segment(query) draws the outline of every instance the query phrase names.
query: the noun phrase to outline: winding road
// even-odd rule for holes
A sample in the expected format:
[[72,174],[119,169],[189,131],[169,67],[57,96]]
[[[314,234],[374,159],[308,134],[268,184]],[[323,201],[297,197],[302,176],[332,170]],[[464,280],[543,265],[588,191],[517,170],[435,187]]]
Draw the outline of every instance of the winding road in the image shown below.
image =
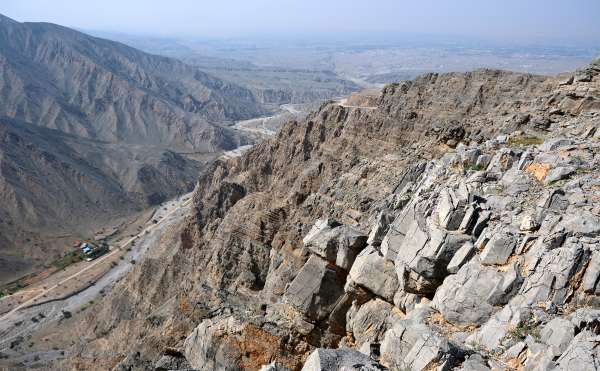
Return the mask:
[[347,108],[365,109],[368,110],[375,110],[379,107],[375,106],[362,106],[348,105],[347,102],[348,98],[341,98],[337,103],[339,106]]
[[[39,284],[40,288],[30,289],[40,291],[33,297],[27,300],[0,317],[0,353],[9,356],[11,362],[17,361],[26,365],[32,364],[43,355],[55,357],[60,356],[59,352],[36,353],[34,357],[30,351],[13,346],[15,343],[33,333],[39,331],[45,326],[62,319],[65,312],[74,312],[82,308],[90,302],[100,296],[101,292],[111,287],[129,271],[133,265],[129,261],[139,259],[158,243],[163,233],[169,226],[179,223],[189,212],[192,201],[190,193],[177,199],[161,205],[143,230],[111,249],[109,253],[88,264],[84,264],[81,269],[47,288],[42,287],[43,282]],[[81,290],[50,300],[46,298],[60,287],[85,275],[85,273],[112,258],[119,253],[124,254],[123,261],[113,266],[95,282]],[[5,296],[2,300],[10,298]]]

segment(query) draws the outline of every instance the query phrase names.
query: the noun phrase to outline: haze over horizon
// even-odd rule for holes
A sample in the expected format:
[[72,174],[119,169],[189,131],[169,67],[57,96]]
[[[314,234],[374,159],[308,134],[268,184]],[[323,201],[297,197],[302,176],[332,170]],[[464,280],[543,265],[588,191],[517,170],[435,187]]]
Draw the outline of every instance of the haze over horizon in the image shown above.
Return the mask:
[[127,2],[111,0],[91,4],[74,0],[57,0],[50,3],[40,0],[5,0],[0,6],[0,13],[19,21],[49,22],[79,29],[160,36],[229,38],[269,36],[283,38],[304,35],[323,37],[348,34],[358,37],[396,36],[400,34],[427,35],[460,39],[464,38],[513,43],[532,43],[592,47],[600,46],[600,22],[596,21],[600,13],[600,2],[592,0],[554,1],[533,0],[525,2],[514,0],[493,3],[470,0],[460,0],[452,2],[437,0],[425,0],[416,4],[408,1],[381,0],[374,3],[333,0],[323,4],[319,1],[259,0],[255,1],[225,0],[218,3],[192,0],[152,1],[132,0]]

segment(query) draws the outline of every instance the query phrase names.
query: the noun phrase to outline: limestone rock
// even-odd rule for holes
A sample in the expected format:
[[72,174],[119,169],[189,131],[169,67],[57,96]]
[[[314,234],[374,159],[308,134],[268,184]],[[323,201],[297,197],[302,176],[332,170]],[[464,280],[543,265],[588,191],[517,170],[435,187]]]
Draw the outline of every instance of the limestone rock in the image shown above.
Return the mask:
[[323,219],[319,219],[315,222],[313,226],[307,234],[303,239],[303,244],[306,245],[310,243],[314,239],[320,235],[323,231],[329,231],[334,228],[340,226],[341,224],[335,220],[330,218]]
[[447,271],[453,274],[457,273],[461,266],[465,264],[471,257],[475,252],[475,248],[472,242],[467,241],[454,255],[449,263],[447,267]]
[[417,219],[421,218],[416,202],[412,202],[404,208],[400,214],[389,227],[388,231],[382,241],[381,246],[381,251],[387,260],[394,261],[405,238],[411,231],[415,229],[415,224],[417,223]]
[[191,370],[191,367],[187,361],[182,354],[172,355],[174,354],[165,354],[158,360],[154,366],[154,371],[159,371],[182,370]]
[[259,368],[261,369],[258,371],[291,371],[287,368],[283,367],[278,364],[274,362]]
[[235,358],[230,357],[227,344],[221,343],[219,338],[229,333],[234,333],[238,331],[242,325],[232,317],[222,320],[218,319],[212,320],[204,320],[186,339],[184,345],[184,353],[186,358],[191,366],[201,371],[218,370],[237,370],[239,366],[236,362]]
[[436,366],[452,367],[457,363],[461,356],[461,352],[457,349],[444,338],[435,333],[425,324],[418,318],[419,314],[415,314],[398,323],[385,333],[385,337],[381,345],[381,363],[392,369],[405,369],[417,371],[431,369]]
[[441,192],[438,203],[437,212],[439,225],[448,230],[458,230],[466,211],[465,207],[468,200],[468,195],[464,195],[451,189],[446,188]]
[[509,195],[517,195],[529,191],[533,184],[532,178],[523,171],[514,168],[505,172],[501,180],[501,183],[504,187],[504,191]]
[[521,281],[515,269],[504,272],[498,272],[494,267],[484,267],[478,259],[474,259],[460,268],[457,274],[449,276],[437,290],[431,305],[440,311],[447,321],[458,324],[483,324],[493,312],[495,306],[507,302],[517,290]]
[[[138,329],[126,322],[116,328],[126,334],[142,335],[147,344],[177,343],[172,329],[186,328],[200,316],[204,318],[184,343],[190,366],[208,369],[256,369],[273,362],[294,370],[311,354],[312,369],[339,368],[345,349],[326,351],[322,348],[348,347],[375,355],[381,341],[380,363],[392,369],[480,370],[514,368],[528,370],[561,368],[594,369],[600,323],[597,256],[600,239],[600,181],[595,171],[600,164],[600,143],[585,137],[589,127],[597,124],[598,78],[559,87],[555,78],[486,71],[451,75],[428,74],[414,81],[386,86],[375,110],[354,109],[329,102],[307,120],[286,125],[278,136],[259,145],[240,158],[221,164],[200,178],[186,232],[174,241],[186,241],[186,252],[173,251],[171,241],[152,255],[157,263],[120,286],[126,299],[143,301],[128,306],[154,312],[171,294],[188,299],[195,309],[184,313],[185,305],[172,304],[174,316]],[[303,231],[322,215],[330,215],[371,233],[370,243],[352,261],[349,234],[359,239],[348,226],[332,221],[319,221],[301,243]],[[568,182],[546,186],[534,180],[525,170],[540,165],[533,173],[543,180],[553,167],[575,167]],[[239,184],[245,192],[236,204],[219,202],[222,184]],[[484,156],[494,157],[485,172],[471,166]],[[516,124],[521,131],[508,141],[495,139],[499,134],[513,132]],[[231,307],[231,314],[204,311],[203,302],[209,308]],[[99,310],[107,329],[119,322]],[[456,151],[439,144],[454,139]],[[250,237],[236,229],[241,224],[252,232]],[[255,285],[240,287],[250,276]],[[104,308],[118,307],[114,297]],[[445,93],[433,93],[432,89],[442,86]],[[173,274],[182,287],[171,285]],[[567,145],[552,140],[568,138]],[[548,145],[537,146],[542,136]],[[143,287],[150,295],[142,295],[138,287]],[[296,362],[280,362],[288,356]],[[497,94],[511,99],[494,99]],[[149,355],[153,348],[143,345]]]
[[588,330],[585,330],[578,334],[573,340],[569,346],[557,361],[558,366],[557,369],[562,371],[573,370],[596,370],[600,369],[600,350],[597,345],[600,340],[598,335]]
[[383,339],[384,333],[396,323],[401,320],[404,316],[400,311],[391,304],[379,299],[374,299],[349,312],[349,319],[347,323],[347,330],[351,332],[359,345],[369,342],[374,343],[380,343]]
[[384,257],[380,255],[378,251],[371,247],[367,247],[357,257],[349,273],[349,279],[355,283],[365,288],[373,293],[389,302],[392,302],[394,295],[398,288],[398,278],[392,262],[387,261]]
[[422,227],[417,222],[413,222],[398,251],[395,263],[401,285],[405,291],[420,294],[432,293],[448,274],[446,268],[457,250],[466,242],[470,240],[470,236],[458,233],[447,232],[430,223]]
[[565,179],[566,179],[571,176],[575,172],[575,168],[571,167],[558,167],[551,170],[550,171],[546,176],[544,180],[545,185],[546,184],[551,184],[558,181]]
[[346,348],[340,349],[317,349],[311,353],[301,371],[327,371],[338,370],[343,371],[380,371],[386,369],[366,355],[354,350]]
[[313,253],[321,257],[331,263],[345,270],[349,270],[358,254],[366,245],[367,236],[354,228],[343,225],[333,227],[329,224],[321,225],[326,222],[316,224],[303,241],[305,246]]
[[495,230],[490,239],[487,243],[481,255],[481,263],[488,265],[502,265],[506,263],[513,252],[517,242],[516,237],[505,228],[500,228]]
[[545,252],[535,267],[533,271],[524,282],[519,294],[520,300],[529,305],[537,303],[550,301],[557,305],[563,305],[574,289],[570,284],[570,280],[583,268],[583,264],[586,259],[586,253],[580,244],[571,244],[564,247],[558,248]]
[[474,354],[467,357],[460,368],[457,370],[462,371],[492,371],[487,365],[486,361],[478,354]]
[[540,337],[544,343],[551,347],[554,354],[559,355],[565,351],[575,336],[575,329],[573,324],[568,319],[560,318],[555,318],[544,326],[540,333]]
[[585,292],[592,293],[600,294],[600,288],[598,284],[600,277],[600,252],[596,251],[593,253],[584,275],[582,283],[582,287]]
[[286,289],[283,298],[284,302],[288,303],[298,310],[309,319],[314,321],[318,321],[326,317],[338,303],[344,293],[345,275],[337,270],[326,261],[320,257],[312,255],[305,264],[295,278]]
[[539,148],[542,151],[552,151],[558,149],[562,147],[568,146],[573,144],[573,141],[569,139],[563,138],[556,138],[545,141]]
[[538,229],[539,228],[539,224],[535,219],[534,217],[530,215],[526,215],[521,221],[520,228],[519,226],[520,231],[525,232],[532,232]]
[[600,219],[587,210],[580,210],[576,213],[568,213],[561,222],[560,227],[564,228],[567,233],[578,236],[596,236],[600,235]]
[[389,226],[393,221],[393,215],[385,210],[380,212],[373,227],[370,232],[368,237],[367,244],[374,246],[379,246],[384,238],[389,228]]

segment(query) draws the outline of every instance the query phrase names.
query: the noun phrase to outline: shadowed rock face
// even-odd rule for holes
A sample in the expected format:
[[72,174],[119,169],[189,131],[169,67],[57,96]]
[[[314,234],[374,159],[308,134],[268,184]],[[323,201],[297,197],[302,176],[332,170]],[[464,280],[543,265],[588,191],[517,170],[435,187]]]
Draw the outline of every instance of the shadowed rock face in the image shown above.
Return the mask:
[[[540,359],[566,369],[574,354],[586,348],[588,364],[599,356],[590,348],[599,313],[580,307],[598,305],[598,272],[595,255],[599,241],[597,171],[599,156],[596,133],[600,93],[596,64],[585,70],[584,78],[571,80],[486,70],[463,74],[425,75],[413,81],[385,87],[374,110],[347,108],[328,102],[302,122],[289,123],[273,138],[260,144],[238,159],[215,163],[198,181],[194,197],[194,211],[188,220],[105,299],[89,322],[94,356],[108,364],[138,350],[145,361],[156,361],[164,347],[183,347],[195,368],[209,359],[224,369],[257,369],[259,360],[284,369],[300,369],[314,348],[351,347],[366,353],[380,345],[380,363],[392,369],[431,369],[439,366],[487,369],[508,362],[535,366]],[[353,259],[338,259],[341,243],[335,229],[350,230],[364,242],[368,235],[378,236]],[[534,164],[577,168],[558,182],[547,183],[527,170]],[[258,350],[255,339],[242,329],[256,326],[270,334],[279,350]],[[535,335],[538,328],[559,333],[564,341],[549,343]],[[571,144],[544,147],[539,144],[563,137],[571,138]],[[525,234],[520,228],[533,215],[537,226]],[[571,327],[551,322],[557,316],[579,328],[570,336]],[[319,366],[320,351],[310,357],[312,370]],[[557,193],[561,195],[561,211],[550,206]],[[148,315],[160,306],[162,316],[149,321]],[[83,352],[72,356],[76,362],[85,362]],[[119,367],[136,365],[125,359]],[[311,242],[318,233],[321,242]]]
[[172,59],[147,54],[121,44],[89,36],[57,25],[41,23],[22,23],[0,16],[0,201],[0,282],[15,275],[36,265],[48,263],[66,248],[64,240],[47,242],[47,236],[92,234],[106,223],[191,190],[200,171],[222,151],[230,150],[249,142],[236,132],[217,123],[255,117],[265,112],[249,90],[213,77],[196,68]]

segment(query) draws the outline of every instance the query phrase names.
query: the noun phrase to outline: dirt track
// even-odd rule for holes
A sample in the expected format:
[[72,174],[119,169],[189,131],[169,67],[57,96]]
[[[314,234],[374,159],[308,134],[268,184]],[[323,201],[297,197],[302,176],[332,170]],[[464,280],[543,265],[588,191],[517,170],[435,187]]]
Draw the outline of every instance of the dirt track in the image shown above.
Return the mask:
[[[92,262],[81,262],[67,270],[56,274],[18,294],[26,299],[0,317],[0,353],[9,358],[5,360],[0,359],[0,370],[4,364],[12,365],[16,361],[29,367],[35,365],[37,359],[45,359],[62,356],[59,352],[36,353],[29,349],[23,349],[20,343],[32,334],[53,323],[65,319],[65,312],[74,312],[83,308],[98,297],[104,290],[109,289],[131,269],[133,260],[138,260],[151,248],[157,244],[166,229],[182,220],[188,213],[191,203],[191,195],[188,194],[177,199],[163,204],[140,232],[115,247],[106,255]],[[0,300],[0,307],[14,299],[13,295]]]

